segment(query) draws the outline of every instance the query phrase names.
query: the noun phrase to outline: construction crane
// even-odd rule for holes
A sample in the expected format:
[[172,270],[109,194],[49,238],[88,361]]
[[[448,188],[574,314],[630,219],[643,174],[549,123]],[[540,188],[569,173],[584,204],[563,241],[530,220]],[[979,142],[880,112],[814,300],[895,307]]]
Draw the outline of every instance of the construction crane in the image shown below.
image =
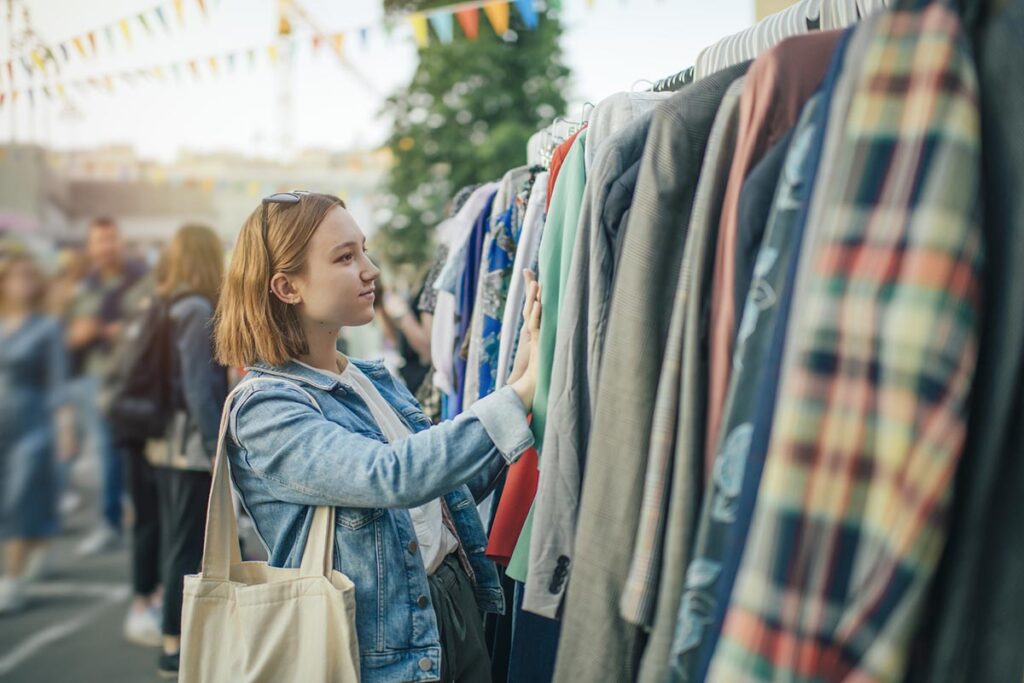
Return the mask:
[[[294,46],[294,26],[301,25],[316,37],[327,38],[328,34],[322,28],[305,6],[298,0],[278,0],[278,39],[285,56],[278,63],[278,94],[279,138],[282,155],[288,155],[293,147],[293,90],[295,63],[292,53]],[[331,50],[341,67],[351,75],[370,93],[377,96],[381,95],[374,82],[351,63],[346,56],[340,44],[333,44]]]

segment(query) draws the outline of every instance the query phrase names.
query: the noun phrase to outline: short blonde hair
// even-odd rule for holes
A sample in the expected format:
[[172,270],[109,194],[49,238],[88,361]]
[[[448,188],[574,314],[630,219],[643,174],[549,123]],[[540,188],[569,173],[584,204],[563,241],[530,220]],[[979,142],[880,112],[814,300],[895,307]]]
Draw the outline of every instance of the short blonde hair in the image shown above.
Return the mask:
[[217,360],[222,364],[237,367],[250,365],[260,360],[272,365],[280,365],[308,352],[308,344],[294,308],[279,300],[270,290],[271,279],[277,272],[295,276],[305,271],[309,243],[315,230],[334,207],[346,207],[342,200],[332,195],[310,193],[302,195],[300,201],[294,204],[268,204],[268,236],[265,243],[262,230],[263,205],[257,207],[244,223],[232,256],[217,307],[215,339]]
[[212,229],[204,225],[188,224],[179,229],[165,249],[158,268],[158,292],[165,297],[171,297],[177,290],[185,289],[203,296],[216,306],[224,271],[224,252],[220,238]]

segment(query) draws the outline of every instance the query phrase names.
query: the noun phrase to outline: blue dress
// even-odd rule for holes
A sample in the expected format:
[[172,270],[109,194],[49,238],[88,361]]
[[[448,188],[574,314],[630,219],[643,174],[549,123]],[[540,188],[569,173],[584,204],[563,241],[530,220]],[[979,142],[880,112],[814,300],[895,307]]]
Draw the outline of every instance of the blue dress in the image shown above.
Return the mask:
[[57,499],[58,483],[53,424],[54,411],[61,401],[66,382],[66,360],[62,327],[53,317],[32,314],[18,329],[11,331],[0,328],[0,489],[0,537],[35,539],[51,536],[58,531]]

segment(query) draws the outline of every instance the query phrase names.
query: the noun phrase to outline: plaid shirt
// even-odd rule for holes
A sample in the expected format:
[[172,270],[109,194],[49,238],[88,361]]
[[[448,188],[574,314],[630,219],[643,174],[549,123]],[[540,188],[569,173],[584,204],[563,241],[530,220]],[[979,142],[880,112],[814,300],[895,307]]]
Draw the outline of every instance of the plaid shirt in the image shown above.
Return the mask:
[[816,681],[823,680],[898,681],[905,673],[907,654],[944,541],[952,480],[964,439],[968,395],[976,360],[981,258],[978,220],[979,122],[976,76],[956,13],[942,4],[916,1],[867,21],[853,41],[866,40],[864,59],[846,61],[855,83],[849,105],[830,119],[828,134],[838,144],[822,158],[807,228],[816,234],[797,290],[769,449],[750,533],[708,680]]

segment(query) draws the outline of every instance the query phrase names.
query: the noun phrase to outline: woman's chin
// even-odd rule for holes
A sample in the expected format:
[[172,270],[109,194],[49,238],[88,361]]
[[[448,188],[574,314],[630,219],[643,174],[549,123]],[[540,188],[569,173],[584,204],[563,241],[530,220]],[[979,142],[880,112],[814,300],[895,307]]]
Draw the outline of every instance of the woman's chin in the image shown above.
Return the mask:
[[359,313],[355,315],[342,326],[344,327],[354,327],[363,326],[373,322],[375,315],[375,309],[371,306],[367,311]]

